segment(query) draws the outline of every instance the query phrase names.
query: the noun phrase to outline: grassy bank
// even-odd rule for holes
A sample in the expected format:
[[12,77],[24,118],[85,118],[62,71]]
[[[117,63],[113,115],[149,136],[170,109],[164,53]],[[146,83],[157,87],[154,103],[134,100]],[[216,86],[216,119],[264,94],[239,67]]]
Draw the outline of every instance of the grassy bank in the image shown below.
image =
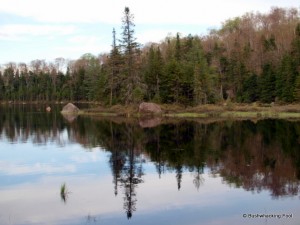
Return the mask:
[[[167,118],[201,118],[205,119],[210,118],[216,119],[220,118],[225,119],[227,118],[232,119],[263,119],[267,118],[290,119],[300,119],[300,104],[287,104],[283,105],[279,104],[264,104],[258,103],[246,104],[228,103],[209,105],[201,105],[192,107],[175,104],[161,104],[162,113],[157,115],[147,114],[149,115],[140,114],[138,110],[139,104],[126,106],[122,105],[104,106],[97,102],[74,102],[75,106],[78,104],[81,109],[79,113],[81,115],[85,115],[107,117],[112,117],[137,118],[147,116],[155,116]],[[0,102],[0,104],[23,104],[46,105],[54,104],[63,106],[69,102],[36,102]],[[86,104],[90,108],[83,109],[81,104]]]
[[[267,104],[239,104],[229,103],[231,104],[207,105],[201,105],[194,107],[183,107],[185,106],[170,104],[172,105],[165,105],[167,104],[160,105],[162,109],[163,113],[155,116],[167,117],[172,118],[225,118],[260,119],[269,118],[292,119],[300,119],[300,104],[283,105]],[[138,113],[138,105],[123,106],[121,105],[115,105],[111,107],[107,107],[99,106],[94,108],[83,110],[81,114],[88,115],[110,117],[120,116],[125,117],[140,117],[145,116]]]

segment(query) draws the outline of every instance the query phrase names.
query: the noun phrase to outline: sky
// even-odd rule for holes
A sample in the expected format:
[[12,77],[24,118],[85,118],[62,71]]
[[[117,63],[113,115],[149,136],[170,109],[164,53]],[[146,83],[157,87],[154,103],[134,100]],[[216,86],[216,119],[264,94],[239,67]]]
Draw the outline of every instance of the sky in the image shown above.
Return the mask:
[[209,29],[220,27],[225,20],[243,15],[247,12],[258,12],[265,13],[270,11],[271,7],[295,8],[300,9],[300,0],[211,0],[207,1],[195,0],[107,0],[0,0],[0,66],[10,62],[29,62],[36,59],[43,59],[47,61],[52,61],[56,58],[61,57],[68,59],[77,59],[87,52],[96,55],[110,51],[112,42],[112,29],[116,28],[117,38],[120,38],[123,14],[125,6],[129,7],[134,17],[136,40],[143,45],[149,42],[159,42],[169,35],[174,35],[178,32],[184,35],[205,35]]

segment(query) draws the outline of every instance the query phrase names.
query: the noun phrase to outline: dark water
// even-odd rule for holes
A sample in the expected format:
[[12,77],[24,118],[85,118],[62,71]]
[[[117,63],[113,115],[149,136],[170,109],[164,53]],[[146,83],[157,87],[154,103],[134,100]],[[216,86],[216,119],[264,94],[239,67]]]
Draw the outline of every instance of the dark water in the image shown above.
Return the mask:
[[[0,224],[28,225],[37,224],[157,224],[187,225],[210,224],[282,224],[295,225],[300,223],[300,123],[281,120],[245,121],[222,121],[218,122],[200,121],[171,121],[147,120],[105,119],[84,117],[72,118],[63,118],[58,112],[61,106],[53,107],[52,113],[45,113],[45,107],[24,105],[0,107]],[[67,190],[60,193],[64,183]]]

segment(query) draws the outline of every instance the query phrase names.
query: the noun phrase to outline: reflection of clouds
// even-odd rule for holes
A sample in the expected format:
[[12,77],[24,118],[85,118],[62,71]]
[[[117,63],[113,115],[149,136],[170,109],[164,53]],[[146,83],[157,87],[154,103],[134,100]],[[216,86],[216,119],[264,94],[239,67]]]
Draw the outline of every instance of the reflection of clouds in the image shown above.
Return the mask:
[[104,161],[100,154],[99,154],[96,152],[90,152],[90,153],[82,155],[76,155],[71,157],[71,160],[74,162],[78,163],[82,163],[97,162]]
[[[213,224],[217,225],[226,224],[252,224],[242,217],[243,213],[256,212],[265,212],[265,205],[268,211],[274,213],[283,209],[294,214],[293,222],[299,221],[299,216],[295,212],[299,211],[298,201],[272,201],[266,193],[261,195],[260,199],[254,198],[250,192],[245,192],[241,189],[233,189],[223,184],[220,177],[214,178],[204,173],[205,182],[198,192],[193,183],[193,176],[184,175],[182,189],[178,191],[174,173],[165,173],[160,180],[156,173],[146,173],[144,184],[139,186],[137,193],[138,200],[137,211],[140,216],[134,216],[130,224]],[[42,225],[57,224],[72,224],[76,225],[87,224],[87,216],[92,215],[98,218],[99,224],[125,224],[127,220],[123,208],[123,195],[114,196],[111,175],[100,177],[93,175],[71,176],[48,176],[36,182],[19,185],[0,189],[0,210],[1,214],[0,224],[25,224],[38,224]],[[59,193],[62,182],[65,182],[71,194],[66,205],[61,202]]]
[[[123,213],[122,206],[122,198],[115,198],[112,191],[111,181],[111,177],[107,176],[100,179],[95,176],[49,176],[33,183],[26,183],[19,185],[0,189],[0,224],[24,224],[24,220],[28,224],[38,224],[42,225],[59,224],[85,224],[87,215],[100,215],[104,214],[109,215],[119,212]],[[64,181],[71,193],[68,200],[67,204],[62,204],[60,197],[60,186]]]
[[[174,173],[167,173],[163,175],[161,179],[158,179],[156,174],[148,174],[146,177],[145,182],[148,185],[139,186],[138,195],[139,193],[139,200],[145,203],[138,206],[138,211],[147,210],[162,210],[160,209],[169,210],[179,208],[183,208],[188,205],[199,206],[199,201],[201,198],[201,203],[207,207],[215,205],[226,205],[226,198],[229,188],[229,187],[225,185],[221,185],[221,177],[211,178],[208,173],[202,175],[206,182],[201,187],[198,191],[194,186],[193,182],[194,176],[187,176],[191,173],[187,172],[183,173],[182,190],[178,191],[177,186],[176,178]],[[152,199],[160,199],[157,201]]]
[[30,165],[23,165],[11,163],[10,162],[0,161],[0,173],[3,173],[9,175],[15,175],[36,174],[41,173],[45,174],[49,174],[67,172],[73,172],[77,171],[75,165],[69,164],[60,166],[56,166],[49,164],[41,163],[37,163]]

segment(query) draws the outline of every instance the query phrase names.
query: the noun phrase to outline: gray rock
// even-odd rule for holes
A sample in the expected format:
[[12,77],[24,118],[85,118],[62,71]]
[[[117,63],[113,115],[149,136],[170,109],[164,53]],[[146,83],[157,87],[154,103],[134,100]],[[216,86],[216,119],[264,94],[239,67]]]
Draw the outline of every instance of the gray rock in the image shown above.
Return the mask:
[[68,104],[64,106],[61,112],[63,114],[77,114],[79,112],[79,108],[73,104],[72,103],[68,103]]
[[162,113],[161,107],[157,104],[153,103],[148,103],[144,102],[139,105],[139,113],[150,113],[157,114]]

